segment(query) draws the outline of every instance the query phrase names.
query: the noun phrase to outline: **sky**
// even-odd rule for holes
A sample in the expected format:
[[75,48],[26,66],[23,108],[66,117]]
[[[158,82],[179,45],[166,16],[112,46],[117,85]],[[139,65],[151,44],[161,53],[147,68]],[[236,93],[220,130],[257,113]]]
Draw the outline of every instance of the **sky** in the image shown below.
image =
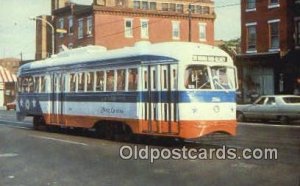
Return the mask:
[[[28,19],[31,17],[35,17],[41,15],[50,15],[51,4],[49,0],[0,0],[0,59],[8,57],[21,58],[21,52],[22,54],[22,59],[25,60],[34,59],[35,55],[35,22]],[[215,40],[226,40],[235,39],[240,37],[240,8],[239,4],[240,0],[215,0],[215,9],[217,16],[215,23]],[[91,4],[92,0],[72,0],[72,2],[83,4]]]

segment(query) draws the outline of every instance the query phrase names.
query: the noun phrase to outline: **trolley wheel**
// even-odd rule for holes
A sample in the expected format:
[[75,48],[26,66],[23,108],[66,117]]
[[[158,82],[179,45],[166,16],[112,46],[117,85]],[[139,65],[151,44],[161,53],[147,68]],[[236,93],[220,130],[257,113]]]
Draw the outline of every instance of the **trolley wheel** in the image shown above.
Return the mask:
[[112,124],[104,123],[99,123],[96,127],[96,133],[98,138],[112,140],[114,139],[114,133],[115,131]]
[[33,129],[36,130],[41,130],[41,127],[44,126],[45,126],[45,121],[43,117],[41,116],[34,116],[33,119]]
[[281,124],[289,124],[289,118],[286,116],[280,116],[279,120]]
[[110,140],[114,140],[115,138],[115,133],[114,126],[111,124],[107,124],[106,126],[105,124],[105,129],[104,138]]
[[238,122],[242,122],[246,121],[246,118],[242,112],[237,112],[237,120]]
[[104,124],[100,124],[96,126],[96,136],[99,138],[103,139],[105,136],[105,129]]

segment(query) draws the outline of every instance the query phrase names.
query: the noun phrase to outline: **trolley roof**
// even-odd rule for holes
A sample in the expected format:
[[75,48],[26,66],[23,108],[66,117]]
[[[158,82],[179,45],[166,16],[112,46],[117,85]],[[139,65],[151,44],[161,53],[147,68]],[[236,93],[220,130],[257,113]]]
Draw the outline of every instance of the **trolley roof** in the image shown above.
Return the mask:
[[89,46],[67,50],[44,60],[34,62],[23,65],[19,68],[19,74],[43,69],[43,70],[51,68],[63,69],[66,66],[80,65],[84,64],[101,63],[106,66],[117,64],[122,64],[131,62],[148,63],[171,62],[183,61],[180,63],[191,63],[197,56],[203,59],[203,56],[222,56],[227,58],[228,65],[232,65],[232,61],[227,53],[217,47],[204,44],[185,42],[168,42],[152,44],[146,41],[142,41],[137,43],[132,47],[127,47],[119,49],[109,50],[102,46]]

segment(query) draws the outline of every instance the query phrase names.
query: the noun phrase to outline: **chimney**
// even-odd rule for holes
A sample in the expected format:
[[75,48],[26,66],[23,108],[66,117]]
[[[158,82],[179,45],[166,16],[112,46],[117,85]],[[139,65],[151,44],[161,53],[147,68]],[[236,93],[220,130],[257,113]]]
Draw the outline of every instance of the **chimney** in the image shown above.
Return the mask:
[[52,0],[51,3],[51,9],[52,11],[57,9],[65,7],[69,2],[70,4],[70,1],[68,0]]

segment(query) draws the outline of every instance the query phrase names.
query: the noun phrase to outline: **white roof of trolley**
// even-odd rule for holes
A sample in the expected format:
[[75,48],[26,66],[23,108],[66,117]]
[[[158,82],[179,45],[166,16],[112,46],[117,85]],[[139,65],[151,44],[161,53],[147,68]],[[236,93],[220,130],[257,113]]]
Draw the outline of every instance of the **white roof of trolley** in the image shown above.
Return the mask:
[[105,60],[114,59],[144,55],[164,56],[176,59],[180,59],[184,58],[191,59],[193,55],[220,56],[225,56],[228,58],[230,58],[228,54],[222,50],[217,47],[209,45],[197,43],[185,42],[167,42],[151,44],[150,42],[146,41],[141,41],[136,43],[133,47],[126,47],[112,50],[108,50],[102,46],[89,46],[67,50],[60,53],[44,60],[34,62],[23,65],[20,68],[20,70],[24,69],[28,70],[32,69],[52,67],[73,64],[88,63],[88,62]]

